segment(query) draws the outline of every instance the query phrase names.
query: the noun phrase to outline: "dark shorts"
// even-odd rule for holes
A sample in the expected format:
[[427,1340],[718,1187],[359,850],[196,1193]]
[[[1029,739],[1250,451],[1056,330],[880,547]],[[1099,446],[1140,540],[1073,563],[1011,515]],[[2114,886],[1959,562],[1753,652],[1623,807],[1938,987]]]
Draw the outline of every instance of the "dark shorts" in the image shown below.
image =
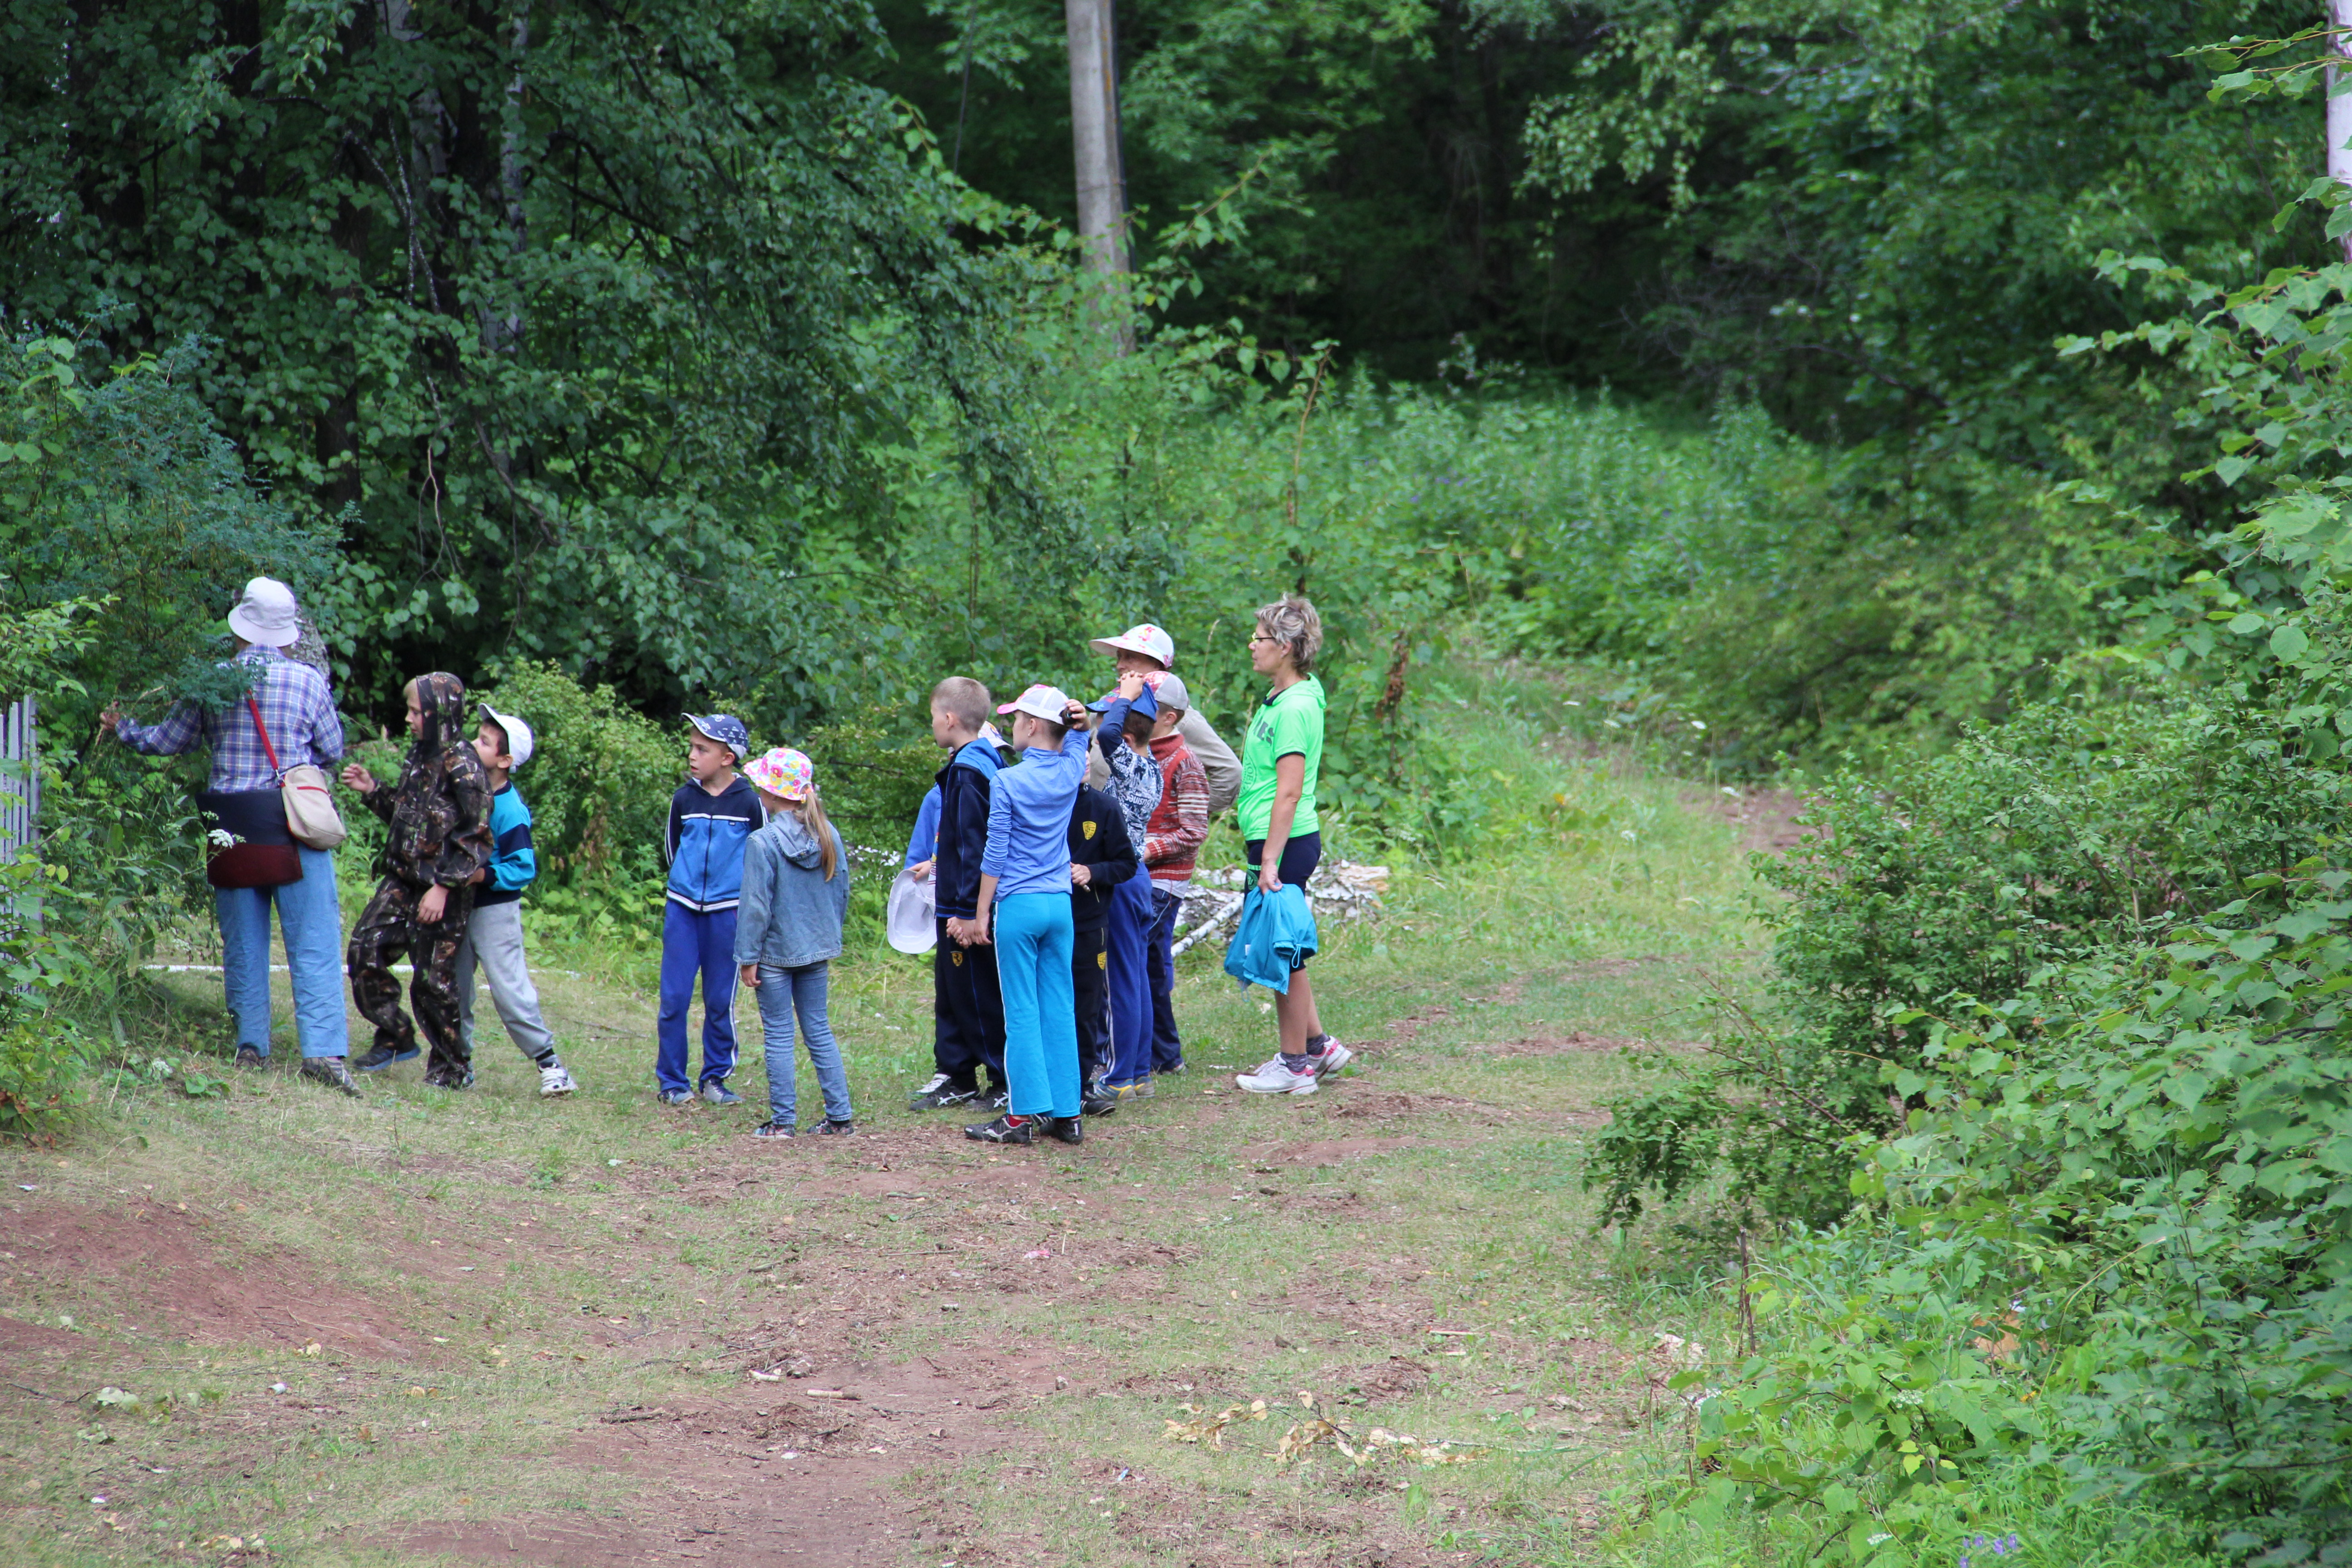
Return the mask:
[[[1277,868],[1277,878],[1280,882],[1305,889],[1309,878],[1319,863],[1321,850],[1319,831],[1286,840]],[[1264,839],[1245,842],[1245,860],[1254,872],[1260,867],[1263,859]],[[1294,972],[1305,967],[1307,960],[1303,957],[1292,964]]]

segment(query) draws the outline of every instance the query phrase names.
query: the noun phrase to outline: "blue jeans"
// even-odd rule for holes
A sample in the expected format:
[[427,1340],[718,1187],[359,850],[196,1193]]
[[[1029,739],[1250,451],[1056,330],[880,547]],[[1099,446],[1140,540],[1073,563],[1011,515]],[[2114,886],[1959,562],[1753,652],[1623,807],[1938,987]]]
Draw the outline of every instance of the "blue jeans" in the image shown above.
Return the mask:
[[288,954],[298,1038],[303,1058],[345,1057],[350,1049],[342,982],[342,942],[333,857],[330,852],[298,847],[303,879],[271,889],[215,889],[215,913],[223,937],[225,999],[235,1021],[237,1046],[251,1046],[266,1058],[271,1049],[270,913],[274,906]]
[[827,1010],[829,963],[822,961],[794,969],[761,964],[755,994],[762,1026],[771,1120],[786,1126],[795,1125],[796,1106],[793,1022],[797,1013],[800,1033],[816,1073],[828,1121],[845,1122],[854,1119],[845,1065],[830,1026]]
[[1005,1016],[1005,1061],[1009,1089],[1008,1111],[1022,1116],[1076,1117],[1080,1112],[1080,1090],[1072,972],[1073,922],[1070,899],[1066,895],[1043,892],[1018,894],[1001,900],[994,908],[992,939]]
[[1150,934],[1154,920],[1153,895],[1149,879],[1139,874],[1113,887],[1108,915],[1108,973],[1112,1064],[1105,1081],[1114,1089],[1144,1084],[1151,1076],[1153,1062],[1153,1014],[1148,969]]
[[[683,1090],[731,1075],[737,1051],[731,1010],[739,973],[732,956],[739,911],[733,908],[706,912],[689,911],[675,900],[667,900],[664,924],[657,1027],[656,1082],[661,1090]],[[702,1033],[703,1060],[700,1079],[691,1085],[686,1076],[688,1060],[687,1017],[698,973],[702,983],[705,1018]]]
[[1182,1051],[1172,1005],[1173,975],[1172,948],[1174,929],[1183,901],[1167,891],[1154,888],[1155,917],[1149,942],[1149,971],[1153,1023],[1152,1071],[1172,1071],[1182,1067]]

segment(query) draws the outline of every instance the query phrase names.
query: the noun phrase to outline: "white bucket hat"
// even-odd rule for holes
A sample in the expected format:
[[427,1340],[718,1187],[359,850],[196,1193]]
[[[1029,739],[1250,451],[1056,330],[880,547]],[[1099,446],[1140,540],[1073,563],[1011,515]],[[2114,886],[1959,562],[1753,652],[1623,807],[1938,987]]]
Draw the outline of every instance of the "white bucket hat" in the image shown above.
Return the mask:
[[1172,668],[1174,654],[1172,637],[1155,624],[1138,624],[1118,637],[1091,639],[1089,646],[1098,655],[1113,657],[1121,650],[1136,653],[1156,660],[1164,669]]
[[886,932],[891,947],[903,953],[914,954],[932,951],[937,940],[935,892],[930,881],[915,879],[911,868],[901,868],[889,890],[886,914]]
[[248,644],[283,649],[299,639],[301,630],[295,595],[286,584],[266,577],[256,577],[247,584],[238,603],[228,611],[227,621],[233,633]]

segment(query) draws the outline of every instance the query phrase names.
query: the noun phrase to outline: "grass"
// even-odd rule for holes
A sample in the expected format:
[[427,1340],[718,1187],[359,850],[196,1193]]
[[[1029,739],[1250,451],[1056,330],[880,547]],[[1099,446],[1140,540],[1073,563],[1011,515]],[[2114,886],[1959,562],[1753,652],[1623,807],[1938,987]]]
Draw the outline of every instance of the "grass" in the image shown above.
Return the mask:
[[[126,1078],[67,1142],[5,1152],[0,1202],[0,1557],[13,1563],[551,1562],[1251,1563],[1563,1563],[1601,1552],[1608,1493],[1656,1475],[1685,1438],[1655,1336],[1719,1337],[1727,1320],[1711,1279],[1664,1269],[1643,1236],[1595,1237],[1579,1165],[1602,1106],[1706,1028],[1708,994],[1748,985],[1758,956],[1737,829],[1696,791],[1577,742],[1530,747],[1528,725],[1560,694],[1529,679],[1458,710],[1448,743],[1493,785],[1488,854],[1436,868],[1399,868],[1379,920],[1330,926],[1315,970],[1328,1026],[1364,1048],[1361,1065],[1317,1097],[1268,1103],[1234,1093],[1228,1070],[1262,1060],[1273,1035],[1265,1003],[1223,980],[1207,948],[1186,958],[1178,1003],[1193,1070],[1092,1132],[1085,1148],[990,1152],[903,1104],[929,1068],[928,963],[869,951],[837,964],[834,1004],[864,1137],[772,1145],[743,1138],[763,1097],[754,1009],[740,1005],[742,1110],[658,1109],[649,1094],[654,952],[645,943],[553,946],[534,954],[551,1019],[584,1092],[551,1103],[489,1016],[473,1091],[444,1096],[397,1068],[356,1102],[315,1092],[281,1066],[209,1098]],[[1360,1469],[1323,1443],[1292,1465],[1267,1457],[1292,1426],[1318,1416],[1451,1446],[1467,1462],[1417,1465],[1390,1447]],[[155,1047],[224,1039],[213,984],[194,974],[158,981]],[[1737,1520],[1704,1548],[1724,1563],[1778,1562],[1769,1528]],[[1213,1444],[1175,1441],[1169,1426],[1262,1399]]]

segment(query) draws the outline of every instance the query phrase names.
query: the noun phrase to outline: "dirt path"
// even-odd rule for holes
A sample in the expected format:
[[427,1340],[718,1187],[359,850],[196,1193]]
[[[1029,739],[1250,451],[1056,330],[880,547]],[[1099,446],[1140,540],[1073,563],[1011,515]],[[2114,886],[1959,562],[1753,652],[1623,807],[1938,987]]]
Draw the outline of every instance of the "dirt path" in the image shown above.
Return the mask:
[[[630,1015],[625,976],[589,976],[552,994],[594,1094],[544,1107],[503,1058],[463,1100],[388,1082],[357,1103],[321,1098],[282,1069],[240,1081],[230,1101],[152,1099],[100,1143],[8,1155],[0,1224],[0,1557],[15,1562],[446,1563],[1013,1564],[1049,1560],[1381,1567],[1548,1560],[1591,1523],[1593,1488],[1658,1414],[1664,1376],[1586,1250],[1576,1153],[1642,1053],[1675,1047],[1696,973],[1690,960],[1645,954],[1535,963],[1509,949],[1382,961],[1398,931],[1350,934],[1333,955],[1360,1063],[1318,1096],[1266,1103],[1231,1089],[1264,1042],[1261,1005],[1201,976],[1185,1001],[1194,1068],[1142,1107],[1092,1125],[1086,1147],[992,1152],[887,1100],[918,1072],[924,998],[905,985],[845,986],[836,1006],[869,1043],[906,1041],[856,1085],[869,1129],[855,1140],[753,1143],[744,1112],[649,1110],[626,1030],[604,1048],[580,1021]],[[1323,1444],[1297,1464],[1273,1452],[1318,1418],[1449,1443],[1477,1464],[1418,1467],[1388,1449],[1360,1468]],[[1255,1400],[1220,1447],[1173,1441],[1169,1426]]]

